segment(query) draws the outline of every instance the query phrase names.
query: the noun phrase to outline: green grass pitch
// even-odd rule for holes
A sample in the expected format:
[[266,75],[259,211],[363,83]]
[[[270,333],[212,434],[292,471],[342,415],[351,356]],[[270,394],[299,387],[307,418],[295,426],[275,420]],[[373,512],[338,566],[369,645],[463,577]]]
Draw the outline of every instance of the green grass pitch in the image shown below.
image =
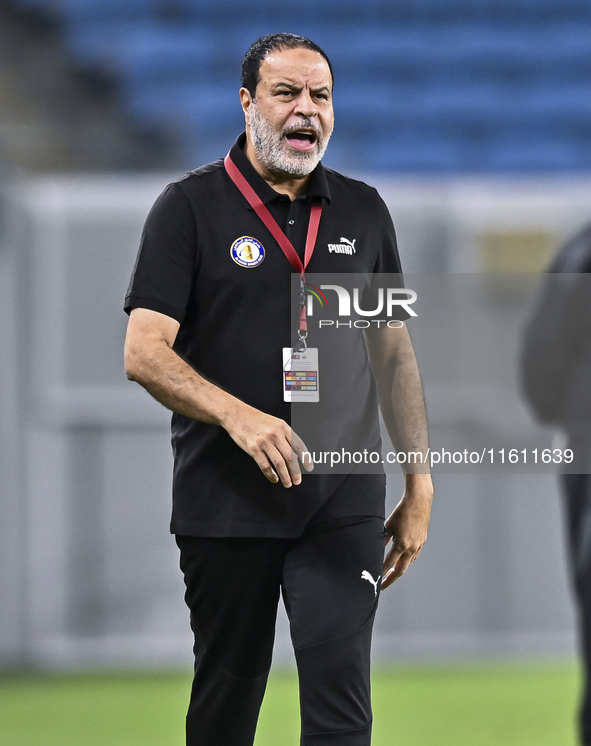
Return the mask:
[[[423,668],[376,668],[373,680],[374,732],[372,746],[575,746],[575,714],[580,675],[574,663],[517,665],[500,664]],[[0,675],[0,744],[10,746],[183,746],[183,721],[191,676],[184,673],[122,674]],[[256,746],[299,746],[299,731],[296,678],[292,671],[277,671],[271,676],[257,732]]]

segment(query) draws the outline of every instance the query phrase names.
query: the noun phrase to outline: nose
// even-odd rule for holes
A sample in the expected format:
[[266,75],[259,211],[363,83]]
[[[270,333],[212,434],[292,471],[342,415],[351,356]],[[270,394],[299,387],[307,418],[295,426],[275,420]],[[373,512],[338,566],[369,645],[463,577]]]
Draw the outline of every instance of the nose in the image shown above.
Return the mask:
[[317,109],[308,89],[303,89],[300,93],[296,100],[296,106],[294,112],[296,114],[307,118],[311,118],[317,114]]

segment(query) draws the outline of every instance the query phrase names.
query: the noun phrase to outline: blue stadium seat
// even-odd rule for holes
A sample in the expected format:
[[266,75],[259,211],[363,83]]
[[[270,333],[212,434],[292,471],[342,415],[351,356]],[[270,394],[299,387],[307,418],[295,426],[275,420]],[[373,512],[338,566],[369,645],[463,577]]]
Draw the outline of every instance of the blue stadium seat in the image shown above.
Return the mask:
[[585,0],[561,0],[559,3],[554,0],[502,0],[502,2],[492,0],[491,5],[494,5],[496,13],[502,13],[513,16],[519,15],[525,19],[530,21],[534,21],[541,17],[544,18],[557,19],[565,17],[581,17],[585,16],[589,17],[589,3]]
[[446,47],[444,35],[436,29],[422,27],[416,24],[405,24],[393,29],[368,25],[357,30],[346,26],[334,31],[327,49],[336,69],[342,68],[349,74],[360,68],[372,68],[379,77],[382,68],[390,70],[401,64],[416,67],[427,64],[441,64],[442,54]]
[[36,10],[34,11],[41,10],[49,12],[54,4],[49,0],[13,0],[12,4],[13,6],[25,11]]
[[542,119],[552,122],[566,121],[575,125],[579,122],[591,123],[591,86],[587,85],[574,86],[569,84],[561,87],[555,86],[547,86],[530,89],[522,98],[523,109],[531,115],[532,119]]
[[195,132],[213,134],[220,131],[240,131],[243,127],[243,119],[237,88],[233,91],[228,86],[183,82],[175,84],[166,83],[149,86],[125,86],[121,102],[138,123],[142,122],[165,127],[169,130],[188,136]]
[[144,20],[155,16],[162,10],[164,3],[160,0],[53,0],[51,7],[56,8],[66,21],[95,21],[100,20],[112,22],[122,20]]
[[487,149],[488,157],[487,170],[505,172],[547,172],[576,171],[581,169],[581,163],[575,142],[567,142],[551,138],[535,138],[530,136],[521,139],[499,140],[491,143]]
[[365,0],[363,4],[336,0],[323,0],[319,2],[312,0],[304,0],[296,6],[285,3],[279,3],[275,0],[256,0],[247,4],[240,0],[227,0],[223,3],[212,0],[178,0],[178,4],[188,16],[201,19],[241,23],[270,23],[274,31],[292,31],[296,33],[303,33],[300,29],[304,25],[327,21],[334,27],[336,18],[340,23],[349,18],[358,22],[366,19],[373,14],[379,13],[384,7],[384,0]]
[[107,20],[113,21],[124,20],[142,20],[161,14],[166,4],[164,0],[12,0],[12,4],[25,10],[43,10],[52,15],[67,21],[86,20],[86,21]]
[[389,130],[403,126],[420,127],[429,122],[435,122],[439,128],[459,129],[477,126],[482,122],[495,122],[503,112],[504,90],[498,87],[481,85],[461,86],[456,84],[418,89],[410,86],[349,86],[347,90],[335,93],[335,114],[337,121],[346,128],[361,131],[381,128]]
[[429,87],[422,90],[419,95],[415,110],[417,116],[425,120],[447,124],[458,124],[464,121],[475,121],[496,118],[503,107],[504,98],[502,88],[498,86],[472,84],[474,85],[456,85]]
[[399,137],[394,133],[373,142],[370,147],[363,148],[360,154],[360,165],[367,170],[395,173],[400,172],[452,172],[458,169],[461,163],[461,145],[449,139],[430,137],[425,133],[416,132],[414,136],[409,136],[405,138]]
[[144,79],[148,85],[152,79],[172,79],[190,76],[198,79],[206,74],[214,75],[213,61],[220,48],[206,29],[192,26],[188,27],[178,24],[161,24],[152,21],[143,23],[122,23],[118,24],[92,23],[75,32],[68,28],[67,44],[73,56],[80,66],[93,66],[124,78],[131,77]]
[[233,143],[235,138],[240,131],[240,129],[227,135],[216,133],[203,137],[196,133],[190,139],[186,141],[183,153],[183,162],[187,171],[196,168],[204,164],[209,163],[224,157]]

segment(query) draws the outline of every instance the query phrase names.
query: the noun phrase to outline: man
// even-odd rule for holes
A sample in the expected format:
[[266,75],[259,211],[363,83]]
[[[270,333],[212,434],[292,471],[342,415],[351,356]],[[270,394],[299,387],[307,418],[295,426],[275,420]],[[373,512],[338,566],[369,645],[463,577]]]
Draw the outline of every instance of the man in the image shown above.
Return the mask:
[[520,361],[523,390],[529,404],[540,421],[558,429],[564,437],[566,447],[573,451],[573,460],[561,476],[572,582],[577,609],[580,645],[584,672],[584,687],[580,705],[579,724],[580,742],[585,746],[591,746],[591,390],[589,383],[591,367],[591,225],[587,224],[562,245],[546,274],[524,330]]
[[[374,474],[301,474],[299,461],[312,471],[303,455],[307,447],[289,427],[290,404],[281,399],[282,348],[291,347],[291,272],[401,272],[388,210],[372,188],[324,168],[320,163],[333,129],[332,70],[326,54],[310,40],[290,34],[274,34],[255,41],[243,60],[240,98],[247,128],[225,159],[193,171],[164,191],[149,214],[126,302],[130,314],[125,353],[127,375],[173,411],[174,488],[171,530],[177,535],[195,641],[195,675],[187,718],[187,744],[246,746],[252,743],[271,659],[277,604],[281,590],[290,620],[300,682],[302,744],[366,745],[370,743],[369,656],[371,631],[379,591],[401,576],[418,554],[426,538],[433,488],[428,474],[407,474],[405,495],[384,526],[385,476]],[[384,418],[396,448],[427,452],[427,437],[420,379],[406,328],[375,328],[366,337]],[[375,389],[364,347],[354,355],[372,397]],[[357,244],[355,254],[330,253],[328,247],[344,235]],[[391,538],[392,547],[383,561],[383,543]]]

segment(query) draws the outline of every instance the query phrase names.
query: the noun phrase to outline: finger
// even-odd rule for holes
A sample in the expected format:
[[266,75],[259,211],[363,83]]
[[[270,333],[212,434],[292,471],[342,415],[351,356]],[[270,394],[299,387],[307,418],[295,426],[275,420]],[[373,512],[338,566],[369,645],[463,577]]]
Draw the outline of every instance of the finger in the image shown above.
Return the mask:
[[391,573],[393,576],[393,580],[392,582],[402,576],[406,571],[412,562],[413,554],[403,554],[394,567]]
[[291,464],[290,461],[291,450],[284,444],[282,451],[278,446],[269,445],[267,453],[267,457],[284,487],[289,488],[293,485],[290,469]]
[[280,480],[277,474],[274,470],[269,462],[263,454],[260,458],[254,458],[257,464],[266,478],[272,483],[276,483]]
[[296,454],[292,449],[291,453],[290,468],[292,479],[294,485],[298,485],[302,482],[302,477],[299,462]]
[[384,559],[383,567],[382,572],[382,577],[386,577],[388,574],[395,566],[403,554],[403,550],[397,548],[395,544],[394,544],[386,555]]
[[[279,441],[276,446],[284,458],[291,474],[293,484],[297,485],[301,483],[302,479],[300,464],[298,457],[298,451],[302,458],[306,451],[306,447],[298,436],[290,430],[288,441]],[[309,472],[312,467],[305,466]]]
[[[275,445],[273,451],[269,454],[275,469],[278,473],[284,486],[288,487],[294,484],[298,484],[302,481],[299,466],[296,459],[296,472],[294,473],[292,466],[293,462],[292,455],[292,450],[288,441],[279,439]],[[296,474],[299,480],[300,481],[296,481]]]
[[291,448],[305,469],[309,472],[313,470],[314,466],[311,454],[309,452],[305,444],[299,436],[292,430],[291,433]]
[[396,563],[384,576],[382,582],[382,588],[385,589],[392,584],[405,573],[412,561],[412,555],[408,554],[403,554]]

